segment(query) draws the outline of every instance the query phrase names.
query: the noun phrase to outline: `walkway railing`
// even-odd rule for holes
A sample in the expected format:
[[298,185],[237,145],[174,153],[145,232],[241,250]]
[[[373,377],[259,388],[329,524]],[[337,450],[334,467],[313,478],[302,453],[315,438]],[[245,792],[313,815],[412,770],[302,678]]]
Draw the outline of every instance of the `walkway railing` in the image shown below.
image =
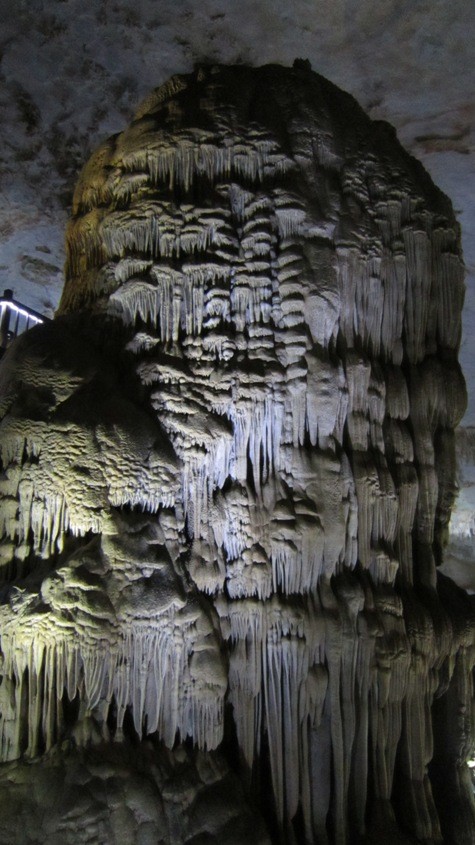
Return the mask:
[[13,294],[12,290],[6,289],[0,299],[0,357],[15,337],[36,325],[47,321],[47,318],[32,309],[13,299]]

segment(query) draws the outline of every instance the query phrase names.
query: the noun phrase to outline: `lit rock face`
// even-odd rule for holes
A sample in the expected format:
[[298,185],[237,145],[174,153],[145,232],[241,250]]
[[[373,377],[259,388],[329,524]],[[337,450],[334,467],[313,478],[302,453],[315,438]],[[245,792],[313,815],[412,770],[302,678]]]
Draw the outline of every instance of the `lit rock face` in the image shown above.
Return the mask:
[[437,576],[455,489],[453,430],[465,408],[465,388],[457,363],[463,284],[457,229],[449,202],[398,144],[389,126],[370,123],[354,101],[300,63],[291,71],[273,65],[259,69],[213,67],[174,79],[148,97],[129,129],[105,143],[82,171],[67,237],[67,278],[58,320],[21,338],[3,363],[1,440],[5,590],[0,615],[3,662],[1,741],[4,760],[36,755],[69,735],[79,746],[112,735],[119,742],[130,721],[139,735],[154,734],[168,747],[187,738],[206,751],[219,747],[227,724],[236,741],[225,745],[244,781],[262,796],[273,826],[288,842],[344,844],[368,831],[370,841],[406,841],[471,843],[475,828],[468,772],[472,710],[470,675],[475,660],[473,603],[449,581]]
[[475,546],[475,427],[459,427],[456,431],[456,444],[457,484],[458,490],[456,506],[452,512],[449,529],[449,542],[444,552],[444,562],[441,568],[442,572],[451,578],[460,586],[470,593],[475,594],[475,567],[473,561],[473,550]]

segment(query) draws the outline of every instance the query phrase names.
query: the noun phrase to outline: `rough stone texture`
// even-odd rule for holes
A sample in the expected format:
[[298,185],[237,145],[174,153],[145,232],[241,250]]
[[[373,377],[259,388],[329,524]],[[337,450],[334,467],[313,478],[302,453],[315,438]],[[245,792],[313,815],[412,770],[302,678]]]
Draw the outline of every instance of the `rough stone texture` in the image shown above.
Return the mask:
[[474,557],[475,527],[475,428],[471,426],[459,427],[456,432],[456,459],[457,471],[456,475],[457,493],[456,505],[452,513],[449,528],[449,541],[444,554],[444,562],[441,570],[463,588],[471,594],[475,594],[475,564]]
[[168,845],[172,842],[177,845],[271,845],[263,823],[255,812],[246,807],[241,784],[219,755],[201,752],[191,753],[181,748],[173,753],[156,744],[101,744],[89,749],[76,749],[66,743],[39,760],[6,764],[0,768],[0,842],[4,845],[20,842],[24,845]]
[[[470,0],[330,0],[293,0],[291,11],[287,0],[179,0],[67,0],[0,0],[0,107],[3,115],[0,124],[0,292],[11,287],[17,299],[51,317],[58,303],[63,282],[64,231],[77,174],[99,142],[128,122],[139,99],[175,72],[190,72],[196,62],[246,63],[252,65],[274,62],[291,65],[296,56],[308,57],[314,68],[354,95],[371,117],[391,121],[405,147],[422,162],[435,181],[452,199],[462,229],[467,285],[460,356],[470,398],[462,425],[475,425],[475,289],[474,114],[475,4]],[[462,585],[475,589],[474,536],[464,546]],[[459,519],[468,517],[466,500]]]
[[[463,362],[471,384],[473,372],[472,322],[475,305],[475,210],[471,187],[474,176],[473,131],[474,4],[469,0],[385,0],[379,3],[372,0],[293,0],[291,10],[287,0],[179,0],[87,0],[0,0],[0,108],[1,190],[0,233],[2,288],[13,287],[16,297],[40,311],[55,309],[62,289],[63,233],[78,172],[99,142],[129,121],[139,99],[174,73],[190,72],[197,61],[256,64],[275,62],[291,65],[296,56],[310,58],[313,68],[353,94],[373,118],[390,120],[402,142],[420,160],[451,198],[463,227],[469,290]],[[468,421],[475,424],[475,400]]]
[[[449,201],[401,148],[388,124],[371,123],[354,101],[299,62],[293,69],[208,67],[171,80],[148,97],[128,129],[99,147],[79,178],[67,240],[66,283],[57,320],[22,337],[6,356],[1,369],[2,545],[5,584],[0,616],[4,671],[0,694],[2,759],[35,758],[68,737],[81,747],[99,738],[152,734],[169,747],[187,738],[206,754],[221,744],[244,784],[260,797],[274,841],[344,844],[357,836],[397,841],[470,845],[475,823],[467,760],[473,737],[474,602],[435,569],[441,563],[455,487],[454,429],[465,408],[465,387],[457,362],[463,285],[457,226]],[[192,844],[214,841],[204,827]],[[131,811],[119,801],[124,826]]]

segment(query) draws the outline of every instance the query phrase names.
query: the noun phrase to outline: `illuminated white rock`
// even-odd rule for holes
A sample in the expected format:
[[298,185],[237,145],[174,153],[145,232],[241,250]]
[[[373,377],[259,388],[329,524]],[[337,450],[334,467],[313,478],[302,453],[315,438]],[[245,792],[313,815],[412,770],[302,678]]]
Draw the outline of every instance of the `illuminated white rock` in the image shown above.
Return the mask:
[[[155,734],[169,747],[189,737],[200,749],[214,749],[223,741],[225,717],[234,721],[242,772],[260,762],[263,795],[270,777],[275,821],[287,841],[347,843],[350,836],[401,825],[417,839],[435,843],[450,824],[439,775],[442,767],[455,784],[468,753],[475,628],[465,598],[436,574],[454,493],[453,429],[464,410],[465,392],[457,361],[463,286],[458,234],[450,203],[399,146],[390,128],[369,121],[350,97],[298,64],[293,70],[210,67],[170,82],[152,94],[129,128],[99,148],[79,179],[67,238],[68,260],[60,317],[20,340],[3,363],[1,432],[5,599],[0,611],[4,682],[0,688],[2,750],[5,760],[51,748],[73,729],[77,743],[124,734],[129,713],[137,735]],[[468,793],[461,781],[457,791],[463,845],[474,830]],[[453,705],[467,714],[448,733],[440,726]]]

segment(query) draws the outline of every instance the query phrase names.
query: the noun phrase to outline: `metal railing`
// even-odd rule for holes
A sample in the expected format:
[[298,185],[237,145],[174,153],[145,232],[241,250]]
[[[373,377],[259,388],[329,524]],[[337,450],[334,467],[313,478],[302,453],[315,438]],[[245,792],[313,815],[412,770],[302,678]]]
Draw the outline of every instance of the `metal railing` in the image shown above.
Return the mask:
[[47,318],[25,305],[13,299],[13,293],[11,289],[6,289],[0,299],[0,358],[14,338],[36,325],[47,321]]

